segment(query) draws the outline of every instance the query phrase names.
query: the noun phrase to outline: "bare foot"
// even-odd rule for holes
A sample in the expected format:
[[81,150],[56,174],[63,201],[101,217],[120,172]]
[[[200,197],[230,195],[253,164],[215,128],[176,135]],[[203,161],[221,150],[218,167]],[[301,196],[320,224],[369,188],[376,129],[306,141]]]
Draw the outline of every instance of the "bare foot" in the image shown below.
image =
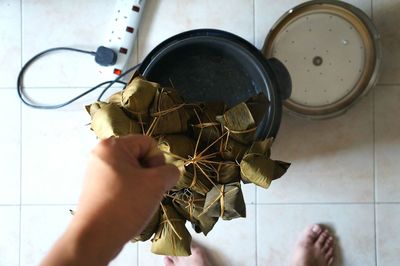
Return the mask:
[[192,255],[187,257],[176,257],[168,256],[164,257],[164,261],[166,266],[211,266],[211,265],[204,249],[196,245],[192,245],[191,250]]
[[292,266],[330,266],[333,264],[333,260],[334,242],[332,237],[327,229],[323,229],[320,225],[313,225],[306,229],[296,246],[293,259]]

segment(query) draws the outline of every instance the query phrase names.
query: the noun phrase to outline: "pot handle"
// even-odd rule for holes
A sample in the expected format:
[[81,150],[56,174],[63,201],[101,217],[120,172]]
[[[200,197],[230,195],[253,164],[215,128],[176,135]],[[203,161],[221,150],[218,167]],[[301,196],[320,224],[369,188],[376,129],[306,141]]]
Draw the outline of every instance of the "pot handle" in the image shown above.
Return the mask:
[[286,100],[287,99],[291,96],[292,90],[292,84],[290,75],[287,69],[282,62],[275,58],[271,58],[267,60],[272,70],[277,88],[282,100]]

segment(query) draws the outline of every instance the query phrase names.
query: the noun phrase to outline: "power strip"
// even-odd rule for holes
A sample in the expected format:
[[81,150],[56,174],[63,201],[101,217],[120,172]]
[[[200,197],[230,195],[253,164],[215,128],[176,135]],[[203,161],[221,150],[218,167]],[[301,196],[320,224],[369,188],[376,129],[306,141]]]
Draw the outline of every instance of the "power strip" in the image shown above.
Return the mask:
[[99,72],[108,79],[113,79],[122,73],[123,73],[127,66],[126,66],[132,54],[136,39],[138,29],[143,12],[144,7],[146,0],[118,0],[112,16],[112,21],[110,24],[103,46],[113,49],[117,54],[118,57],[115,65],[108,67],[100,67]]

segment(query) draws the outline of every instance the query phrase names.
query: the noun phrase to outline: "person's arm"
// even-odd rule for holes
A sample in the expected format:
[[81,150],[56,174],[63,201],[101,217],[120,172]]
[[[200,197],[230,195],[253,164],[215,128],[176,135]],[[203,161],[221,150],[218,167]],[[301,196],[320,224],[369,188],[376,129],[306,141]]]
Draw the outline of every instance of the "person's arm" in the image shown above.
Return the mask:
[[42,263],[42,265],[106,265],[120,252],[124,245],[134,236],[140,234],[157,209],[164,193],[175,185],[178,179],[179,171],[175,166],[165,164],[163,155],[157,150],[155,141],[148,137],[139,135],[125,137],[108,139],[100,142],[93,151],[89,164],[84,187],[77,210],[68,228],[56,243]]

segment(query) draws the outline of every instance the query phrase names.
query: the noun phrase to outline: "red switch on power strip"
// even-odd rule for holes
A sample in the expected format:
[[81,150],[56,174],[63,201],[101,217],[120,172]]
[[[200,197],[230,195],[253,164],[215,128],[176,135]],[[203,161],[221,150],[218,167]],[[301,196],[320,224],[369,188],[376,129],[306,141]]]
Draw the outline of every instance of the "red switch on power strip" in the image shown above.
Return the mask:
[[121,75],[122,71],[122,70],[115,68],[113,72],[115,75]]
[[127,26],[126,29],[127,32],[132,33],[134,32],[134,28],[129,26]]
[[123,47],[122,46],[119,50],[119,53],[126,54],[127,54],[128,51],[129,50]]

